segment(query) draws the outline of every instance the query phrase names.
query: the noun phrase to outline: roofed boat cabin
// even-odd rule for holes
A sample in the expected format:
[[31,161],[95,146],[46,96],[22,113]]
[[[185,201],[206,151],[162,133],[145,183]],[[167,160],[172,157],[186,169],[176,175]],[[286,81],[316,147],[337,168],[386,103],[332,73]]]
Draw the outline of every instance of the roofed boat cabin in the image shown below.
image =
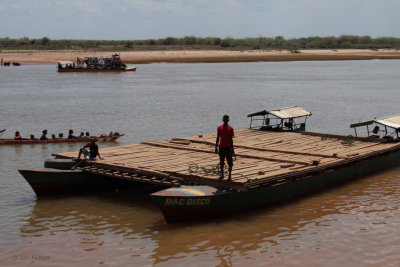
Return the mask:
[[377,138],[396,141],[399,141],[400,123],[400,115],[394,115],[386,117],[379,119],[375,119],[367,121],[351,124],[349,128],[354,128],[356,138],[358,135],[357,128],[365,126],[367,131],[367,136],[373,138]]
[[249,129],[257,129],[265,131],[273,131],[296,132],[300,132],[305,131],[307,118],[313,114],[301,107],[295,106],[291,107],[281,108],[282,109],[265,110],[250,114],[246,117],[251,117],[250,125]]

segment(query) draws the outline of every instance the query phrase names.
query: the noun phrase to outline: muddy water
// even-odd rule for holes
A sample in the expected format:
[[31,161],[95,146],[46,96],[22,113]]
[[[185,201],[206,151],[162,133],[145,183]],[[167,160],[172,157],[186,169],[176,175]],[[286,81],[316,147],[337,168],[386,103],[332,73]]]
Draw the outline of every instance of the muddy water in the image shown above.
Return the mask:
[[[265,208],[207,221],[173,224],[166,224],[157,208],[148,199],[148,193],[155,189],[145,185],[135,189],[92,193],[80,196],[37,198],[27,183],[18,173],[17,169],[40,167],[52,153],[77,150],[80,145],[58,144],[43,146],[0,146],[0,265],[81,266],[99,265],[108,266],[184,265],[202,266],[219,265],[223,266],[251,264],[262,266],[275,264],[292,265],[336,266],[343,265],[400,266],[400,167],[274,207]],[[38,135],[45,128],[51,133],[65,132],[72,127],[76,132],[89,131],[94,134],[116,130],[127,135],[120,140],[120,145],[149,140],[156,140],[214,132],[224,113],[230,114],[232,125],[236,128],[247,127],[246,114],[268,108],[296,105],[304,106],[314,113],[308,121],[309,130],[333,133],[350,134],[349,124],[360,120],[400,113],[398,107],[400,76],[400,61],[375,61],[264,63],[214,64],[173,64],[139,65],[137,73],[107,74],[58,74],[53,66],[37,66],[14,68],[0,68],[0,128],[8,128],[3,137],[12,135],[16,129],[24,135],[32,133]]]

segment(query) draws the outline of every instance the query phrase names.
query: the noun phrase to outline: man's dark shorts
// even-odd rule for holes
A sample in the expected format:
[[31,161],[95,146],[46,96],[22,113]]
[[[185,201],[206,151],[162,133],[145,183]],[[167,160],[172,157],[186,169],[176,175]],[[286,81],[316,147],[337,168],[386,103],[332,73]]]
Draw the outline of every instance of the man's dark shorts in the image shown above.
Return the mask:
[[226,157],[228,165],[229,166],[233,166],[232,152],[231,147],[220,147],[219,150],[220,164],[224,164],[224,160]]

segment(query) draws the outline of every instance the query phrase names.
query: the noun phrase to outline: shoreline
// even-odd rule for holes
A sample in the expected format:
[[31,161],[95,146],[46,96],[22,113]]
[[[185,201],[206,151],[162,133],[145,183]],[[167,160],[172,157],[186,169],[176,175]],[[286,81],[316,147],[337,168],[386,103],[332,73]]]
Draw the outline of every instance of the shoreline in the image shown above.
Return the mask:
[[113,53],[119,53],[123,62],[127,64],[166,63],[208,63],[231,62],[284,61],[328,60],[359,60],[382,59],[400,59],[400,50],[394,49],[378,49],[374,50],[368,49],[340,49],[336,50],[328,49],[324,50],[320,49],[318,50],[249,50],[241,51],[219,50],[175,50],[153,51],[108,51],[72,50],[4,50],[0,51],[0,57],[5,62],[17,62],[23,65],[54,65],[59,61],[76,61],[77,57],[83,58],[89,56],[93,56],[100,57],[104,55],[109,57]]

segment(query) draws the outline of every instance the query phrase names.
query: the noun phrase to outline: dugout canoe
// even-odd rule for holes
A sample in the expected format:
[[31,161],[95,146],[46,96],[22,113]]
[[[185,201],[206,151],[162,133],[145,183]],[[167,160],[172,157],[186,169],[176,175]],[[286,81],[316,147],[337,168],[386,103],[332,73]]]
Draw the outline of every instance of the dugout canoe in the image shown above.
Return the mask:
[[48,168],[42,168],[40,169],[31,169],[19,170],[20,173],[25,179],[38,197],[53,195],[54,196],[77,194],[85,192],[91,192],[104,189],[108,190],[132,185],[122,180],[110,179],[112,178],[97,175],[84,173],[79,170]]
[[[67,143],[86,143],[90,141],[90,139],[89,138],[85,138],[69,139],[65,138],[63,139],[55,139],[41,140],[37,139],[33,140],[24,140],[4,139],[0,139],[0,145],[27,145],[42,144],[46,144]],[[117,136],[91,137],[96,139],[96,142],[112,142],[125,135],[123,134]]]
[[105,176],[95,174],[85,173],[80,169],[71,168],[78,163],[75,159],[47,159],[44,163],[44,168],[36,169],[29,169],[19,170],[20,173],[25,179],[38,197],[47,196],[57,196],[79,194],[89,192],[93,192],[97,190],[110,190],[136,187],[140,184],[124,179],[115,179]]

